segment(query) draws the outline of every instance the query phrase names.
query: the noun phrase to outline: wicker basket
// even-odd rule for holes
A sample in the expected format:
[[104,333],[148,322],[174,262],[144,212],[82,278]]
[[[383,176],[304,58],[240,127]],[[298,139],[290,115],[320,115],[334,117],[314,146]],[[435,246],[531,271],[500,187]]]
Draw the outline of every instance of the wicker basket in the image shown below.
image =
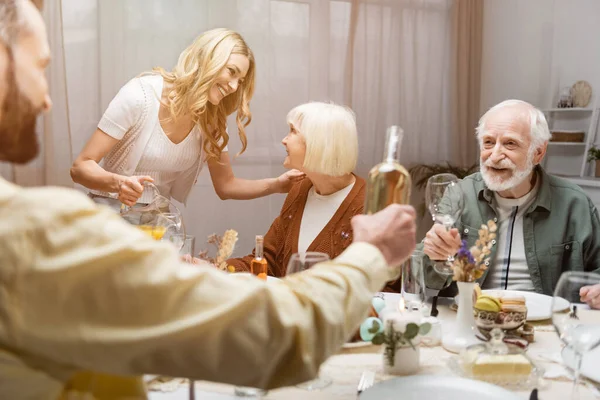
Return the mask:
[[581,131],[555,130],[551,132],[551,142],[569,142],[580,143],[584,142],[585,138],[585,132]]

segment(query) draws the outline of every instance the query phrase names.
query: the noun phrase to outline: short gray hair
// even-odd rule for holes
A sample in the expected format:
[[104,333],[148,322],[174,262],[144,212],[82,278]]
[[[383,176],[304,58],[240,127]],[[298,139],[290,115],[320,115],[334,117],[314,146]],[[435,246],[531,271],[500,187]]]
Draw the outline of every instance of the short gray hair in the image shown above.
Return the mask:
[[529,103],[519,100],[512,99],[510,100],[506,100],[490,108],[480,119],[476,131],[477,137],[481,142],[481,137],[485,131],[485,123],[488,116],[491,113],[502,108],[518,106],[527,111],[529,117],[530,133],[532,140],[532,149],[537,149],[549,141],[551,137],[547,121],[543,112]]
[[28,22],[26,19],[24,10],[25,2],[30,0],[0,0],[0,42],[10,50],[14,45],[19,37],[25,29],[28,29]]

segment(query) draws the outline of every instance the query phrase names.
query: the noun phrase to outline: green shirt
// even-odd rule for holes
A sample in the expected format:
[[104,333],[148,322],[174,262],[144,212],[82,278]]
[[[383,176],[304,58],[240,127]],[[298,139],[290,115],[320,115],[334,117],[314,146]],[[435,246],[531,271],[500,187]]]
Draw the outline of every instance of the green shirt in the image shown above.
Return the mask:
[[[536,199],[523,216],[523,233],[525,254],[531,278],[536,292],[551,295],[562,272],[570,270],[600,272],[600,222],[596,207],[580,187],[564,179],[547,174],[541,167],[537,167],[540,186]],[[486,186],[480,173],[475,173],[462,180],[460,184],[464,198],[464,208],[460,219],[456,224],[463,240],[467,240],[469,247],[473,246],[478,238],[478,229],[489,220],[497,221],[493,192]],[[430,260],[425,256],[425,274],[427,287],[440,289],[451,283],[451,277],[441,276],[434,271]],[[494,262],[499,243],[494,243],[490,257],[490,264]],[[480,284],[486,279],[489,268],[480,280]],[[417,246],[422,250],[423,244]]]

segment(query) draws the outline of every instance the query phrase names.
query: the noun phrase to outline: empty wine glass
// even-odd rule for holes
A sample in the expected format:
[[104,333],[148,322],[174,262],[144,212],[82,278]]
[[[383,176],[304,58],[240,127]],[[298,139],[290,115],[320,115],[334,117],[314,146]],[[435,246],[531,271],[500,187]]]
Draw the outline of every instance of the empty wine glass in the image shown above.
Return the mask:
[[[330,259],[328,254],[316,252],[300,252],[292,255],[288,263],[286,275],[289,275],[307,270],[316,264],[327,261]],[[332,384],[331,378],[319,376],[316,379],[297,385],[297,387],[310,391],[322,389]]]
[[[588,272],[581,272],[569,271],[562,274],[555,289],[552,304],[552,322],[559,337],[567,346],[562,354],[565,359],[571,358],[574,372],[574,381],[572,393],[572,399],[578,399],[578,386],[583,355],[596,347],[600,344],[600,323],[595,315],[596,311],[589,311],[586,305],[581,304],[581,289],[586,286],[600,284],[600,274]],[[569,309],[565,310],[565,299],[570,303]]]
[[[453,174],[446,173],[434,175],[427,180],[425,198],[428,209],[432,216],[434,223],[442,224],[447,230],[451,229],[461,216],[464,205],[463,193],[459,185],[459,179]],[[446,262],[441,261],[435,262],[434,269],[439,273],[445,275],[452,275],[452,263],[454,260],[454,254],[449,254]]]

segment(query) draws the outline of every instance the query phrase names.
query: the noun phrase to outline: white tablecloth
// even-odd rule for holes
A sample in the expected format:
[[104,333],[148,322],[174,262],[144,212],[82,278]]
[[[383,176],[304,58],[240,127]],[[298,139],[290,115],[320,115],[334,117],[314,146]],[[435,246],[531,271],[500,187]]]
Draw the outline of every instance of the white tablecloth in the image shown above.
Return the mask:
[[[356,399],[357,385],[364,370],[376,371],[376,382],[395,377],[383,374],[381,348],[371,345],[363,348],[344,349],[337,355],[330,358],[321,368],[321,374],[332,378],[334,384],[322,390],[310,392],[293,387],[274,390],[269,392],[265,399],[297,400],[304,399],[319,400]],[[561,348],[561,344],[549,321],[536,323],[535,342],[529,346],[528,355],[534,359],[538,365],[549,371],[560,371],[563,367],[549,359],[556,358]],[[421,347],[421,363],[419,374],[428,375],[454,375],[448,366],[448,358],[456,356],[439,346],[431,348]],[[565,400],[570,398],[572,383],[566,376],[560,376],[550,379],[544,379],[543,384],[539,389],[539,399],[544,400]],[[206,382],[195,382],[196,399],[221,400],[240,399],[233,395],[233,386]],[[168,393],[150,392],[150,400],[187,400],[189,387],[183,386],[176,391]],[[445,304],[439,307],[440,313],[438,317],[442,322],[442,329],[453,323],[455,315]],[[595,392],[589,386],[581,385],[580,392],[580,399],[600,399],[600,392]],[[523,399],[529,399],[529,391],[518,392]],[[600,320],[600,311],[587,311],[597,313]]]

